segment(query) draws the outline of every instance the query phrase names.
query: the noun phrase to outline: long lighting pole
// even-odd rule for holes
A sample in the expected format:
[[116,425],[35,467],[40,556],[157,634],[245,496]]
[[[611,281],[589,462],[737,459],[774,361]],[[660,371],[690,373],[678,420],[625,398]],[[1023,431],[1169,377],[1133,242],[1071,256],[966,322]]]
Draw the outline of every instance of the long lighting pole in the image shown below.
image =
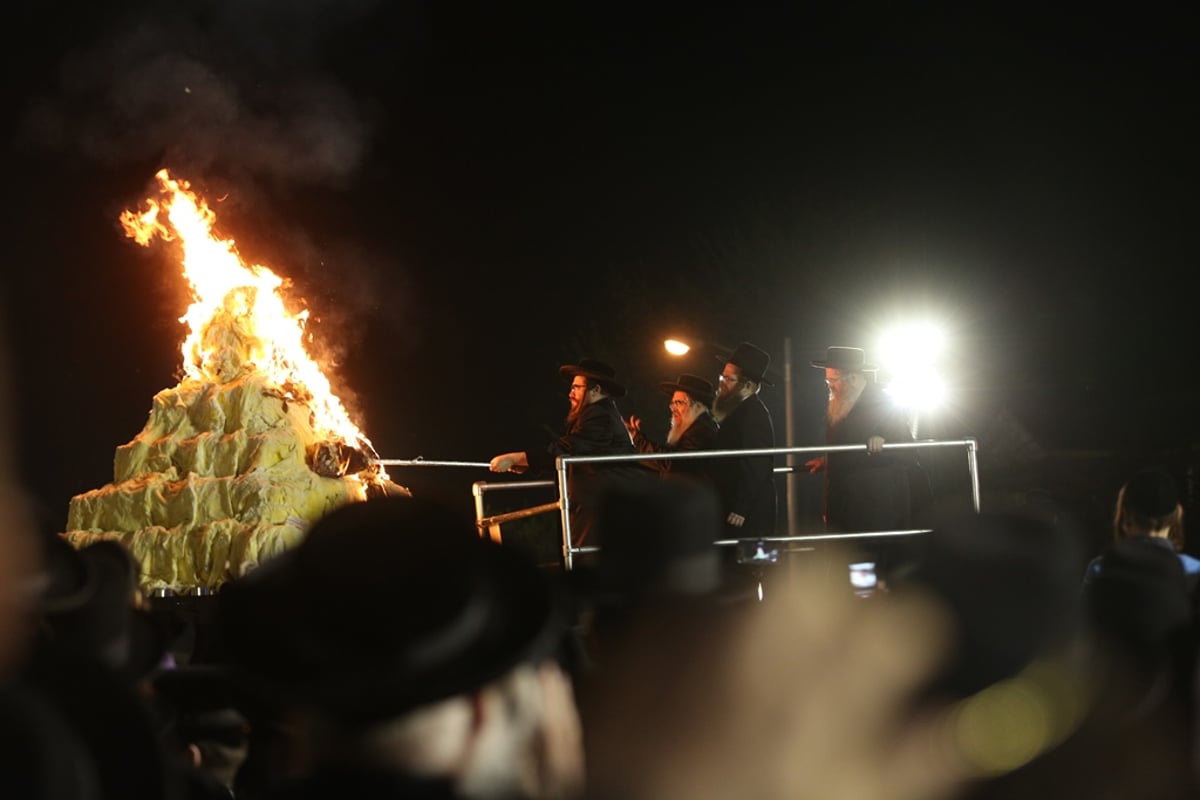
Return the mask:
[[[796,447],[794,411],[795,406],[794,391],[792,345],[790,336],[785,336],[783,342],[785,422],[785,447]],[[786,475],[785,485],[787,514],[787,536],[798,536],[798,530],[796,453],[787,453],[786,458],[787,465],[792,468]]]

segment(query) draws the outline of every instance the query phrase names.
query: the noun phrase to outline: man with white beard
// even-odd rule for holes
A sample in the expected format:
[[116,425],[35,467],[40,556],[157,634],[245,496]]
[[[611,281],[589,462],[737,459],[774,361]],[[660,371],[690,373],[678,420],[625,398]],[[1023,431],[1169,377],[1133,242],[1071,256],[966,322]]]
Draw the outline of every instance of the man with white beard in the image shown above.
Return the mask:
[[[664,444],[652,442],[641,430],[641,419],[631,414],[627,425],[635,446],[641,453],[687,452],[717,449],[718,426],[710,410],[716,390],[710,382],[696,375],[682,373],[676,382],[662,382],[659,389],[669,397],[670,427]],[[711,459],[696,458],[648,461],[643,463],[664,475],[684,475],[694,477],[711,485],[714,464]]]
[[832,452],[805,463],[811,473],[825,472],[823,514],[827,530],[856,532],[905,529],[911,527],[913,488],[911,481],[920,479],[918,466],[910,451],[883,452],[884,443],[913,441],[904,414],[885,395],[873,378],[876,367],[867,363],[864,350],[858,347],[828,347],[826,359],[811,361],[813,366],[824,370],[829,399],[826,414],[826,443],[830,445],[866,444],[866,451]]
[[[719,426],[715,449],[728,450],[774,448],[774,433],[770,413],[758,395],[763,384],[770,385],[765,376],[770,359],[766,352],[744,341],[731,354],[719,378],[719,386],[714,405],[714,416]],[[718,493],[722,501],[725,535],[730,538],[769,537],[775,533],[776,499],[772,456],[721,457],[714,463]]]

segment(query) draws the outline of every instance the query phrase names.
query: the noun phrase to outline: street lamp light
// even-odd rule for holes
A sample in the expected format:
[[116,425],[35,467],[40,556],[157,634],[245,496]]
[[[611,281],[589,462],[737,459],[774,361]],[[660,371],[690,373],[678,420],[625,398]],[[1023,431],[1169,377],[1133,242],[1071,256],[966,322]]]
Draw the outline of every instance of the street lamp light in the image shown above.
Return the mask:
[[671,338],[664,340],[664,346],[667,352],[674,356],[682,356],[687,354],[691,349],[691,345],[684,341],[678,339]]

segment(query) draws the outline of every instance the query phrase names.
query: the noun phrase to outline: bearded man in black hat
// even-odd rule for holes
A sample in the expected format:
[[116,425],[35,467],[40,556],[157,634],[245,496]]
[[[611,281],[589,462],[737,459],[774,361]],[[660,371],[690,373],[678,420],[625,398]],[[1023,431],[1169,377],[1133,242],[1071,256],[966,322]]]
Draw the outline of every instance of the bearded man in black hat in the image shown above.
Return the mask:
[[[641,430],[641,418],[631,414],[627,424],[635,446],[642,454],[703,451],[716,449],[718,426],[710,410],[716,390],[710,382],[696,375],[681,374],[676,382],[667,381],[660,384],[660,390],[669,397],[670,427],[664,444],[653,442]],[[709,484],[713,483],[713,463],[705,458],[658,460],[644,463],[661,474],[692,476]]]
[[[584,358],[577,364],[562,365],[559,370],[560,375],[571,380],[569,392],[570,405],[565,432],[541,452],[533,449],[502,454],[491,459],[490,468],[493,472],[523,472],[528,469],[551,469],[557,456],[633,455],[637,452],[614,399],[626,395],[626,388],[616,380],[613,367],[594,359]],[[572,540],[577,547],[584,543],[592,529],[597,497],[607,484],[645,478],[645,470],[634,463],[571,464],[568,473],[568,492],[571,511]]]
[[860,347],[828,347],[826,359],[811,361],[812,366],[824,370],[829,397],[826,415],[825,438],[828,445],[866,444],[866,452],[832,452],[805,463],[811,473],[825,472],[823,514],[827,530],[848,531],[900,530],[910,528],[915,487],[922,481],[916,461],[907,451],[883,453],[883,445],[888,442],[911,442],[913,438],[902,410],[889,400],[873,377],[877,368],[866,361],[865,352]]
[[[743,341],[730,356],[719,378],[719,387],[714,406],[714,416],[720,427],[714,445],[722,450],[774,448],[775,444],[771,414],[758,396],[762,384],[771,385],[765,377],[770,358],[766,351]],[[734,538],[768,536],[774,534],[777,504],[772,456],[721,457],[715,461],[718,493],[721,499],[727,535]]]

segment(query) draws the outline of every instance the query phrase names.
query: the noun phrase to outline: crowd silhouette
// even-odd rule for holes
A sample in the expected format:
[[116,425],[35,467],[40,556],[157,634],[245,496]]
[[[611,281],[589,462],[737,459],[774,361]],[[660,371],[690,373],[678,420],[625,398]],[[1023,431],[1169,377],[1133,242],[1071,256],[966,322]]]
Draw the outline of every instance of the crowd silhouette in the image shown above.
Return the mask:
[[601,546],[595,558],[568,572],[536,565],[515,549],[481,536],[461,511],[421,497],[379,498],[337,509],[315,523],[299,546],[201,599],[207,615],[181,619],[139,592],[136,562],[114,541],[74,549],[36,524],[7,455],[0,457],[5,517],[0,533],[0,778],[5,797],[69,799],[314,798],[890,798],[1193,798],[1197,788],[1195,579],[1184,545],[1183,492],[1167,470],[1135,471],[1114,499],[1113,541],[1100,553],[1088,552],[1092,534],[1060,508],[947,512],[901,553],[873,590],[851,585],[848,567],[859,554],[847,543],[795,552],[774,565],[770,593],[755,593],[744,566],[719,555],[719,501],[710,486],[685,475],[613,486],[597,495],[594,523]]

